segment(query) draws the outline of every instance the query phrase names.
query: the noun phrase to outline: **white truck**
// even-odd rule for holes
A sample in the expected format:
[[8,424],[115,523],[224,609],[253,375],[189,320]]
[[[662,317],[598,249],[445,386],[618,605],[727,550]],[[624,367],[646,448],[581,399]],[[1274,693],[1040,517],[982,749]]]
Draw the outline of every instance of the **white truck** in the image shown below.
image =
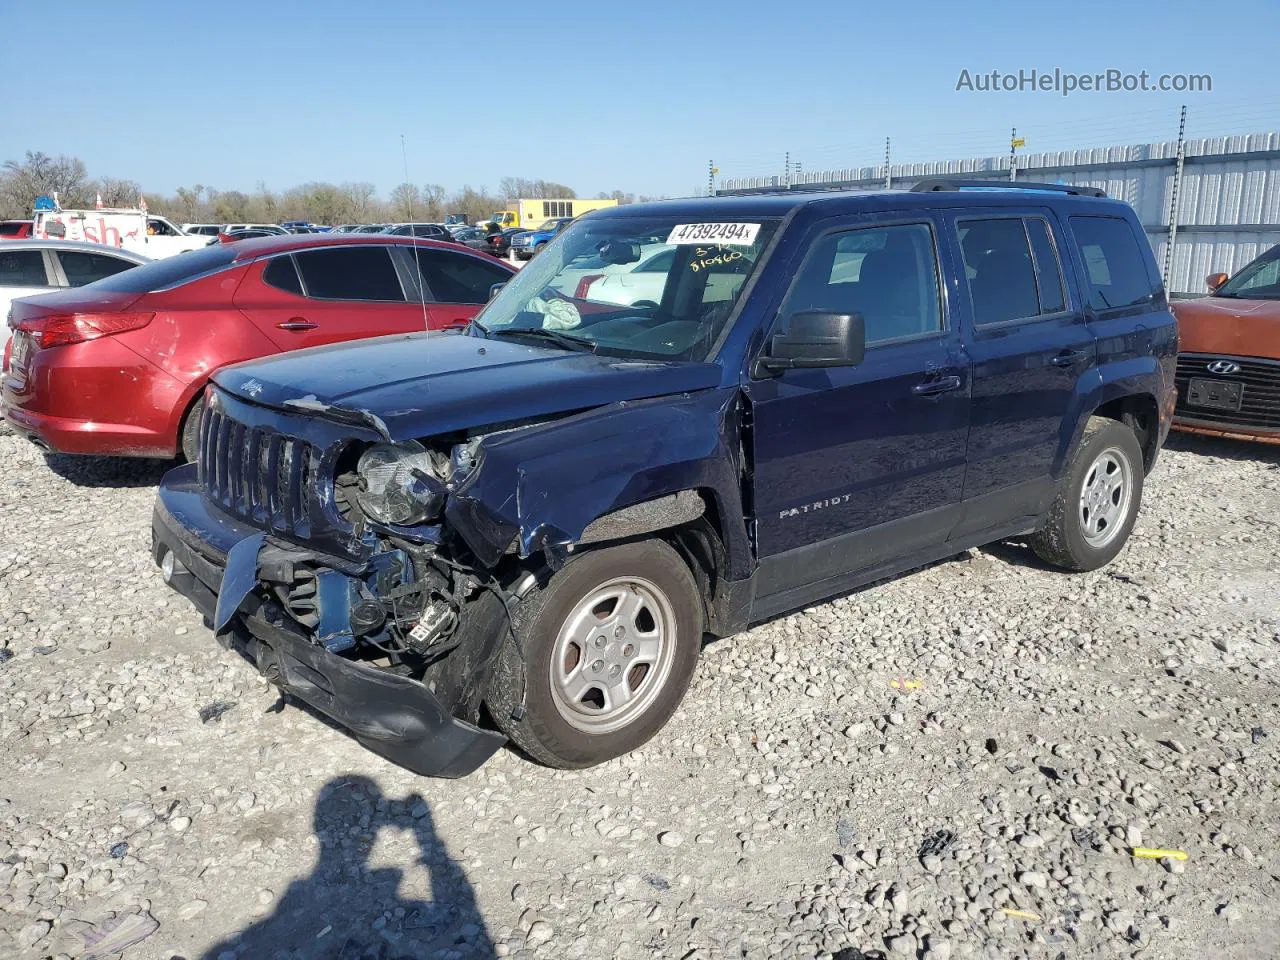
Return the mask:
[[60,209],[35,211],[32,234],[34,238],[82,241],[117,247],[157,259],[208,246],[212,239],[206,236],[188,235],[165,217],[150,214],[140,209],[105,208],[101,209]]

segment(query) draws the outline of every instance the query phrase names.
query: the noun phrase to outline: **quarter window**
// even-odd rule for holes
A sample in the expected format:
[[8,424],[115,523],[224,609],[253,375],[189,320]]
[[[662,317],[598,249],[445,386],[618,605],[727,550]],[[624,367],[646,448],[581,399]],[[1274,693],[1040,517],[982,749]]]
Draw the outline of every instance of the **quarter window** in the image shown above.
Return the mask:
[[304,295],[296,267],[292,257],[284,254],[269,261],[263,273],[263,282],[270,286],[300,296]]
[[136,267],[133,262],[117,257],[101,254],[67,251],[59,251],[58,256],[69,286],[79,287]]
[[416,247],[410,254],[411,258],[416,255],[423,280],[435,301],[447,303],[482,304],[488,301],[490,288],[496,283],[504,283],[511,278],[507,271],[473,257]]
[[313,250],[297,254],[295,258],[309,297],[321,299],[367,301],[404,301],[405,296],[388,250],[384,247],[358,247],[346,249]]
[[1079,217],[1069,218],[1086,268],[1091,306],[1097,311],[1146,303],[1154,292],[1147,271],[1147,261],[1127,220],[1111,217]]
[[5,251],[0,248],[0,286],[18,286],[41,287],[49,286],[41,250],[27,250]]
[[942,328],[936,261],[931,228],[925,224],[902,224],[867,228],[827,235],[816,240],[789,295],[787,313],[816,310],[862,314],[868,344],[939,332]]

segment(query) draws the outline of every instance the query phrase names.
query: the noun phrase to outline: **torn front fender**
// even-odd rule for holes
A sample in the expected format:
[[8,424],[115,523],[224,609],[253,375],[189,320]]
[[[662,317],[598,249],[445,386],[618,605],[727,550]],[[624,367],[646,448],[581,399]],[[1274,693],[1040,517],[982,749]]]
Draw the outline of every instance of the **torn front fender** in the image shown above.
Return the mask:
[[578,542],[589,524],[604,514],[681,491],[698,489],[708,491],[721,521],[731,579],[749,577],[751,566],[741,496],[742,471],[738,413],[738,389],[730,388],[604,406],[564,419],[486,438],[479,447],[476,467],[447,502],[445,519],[483,564],[493,566],[513,546],[525,558],[545,549],[566,548]]

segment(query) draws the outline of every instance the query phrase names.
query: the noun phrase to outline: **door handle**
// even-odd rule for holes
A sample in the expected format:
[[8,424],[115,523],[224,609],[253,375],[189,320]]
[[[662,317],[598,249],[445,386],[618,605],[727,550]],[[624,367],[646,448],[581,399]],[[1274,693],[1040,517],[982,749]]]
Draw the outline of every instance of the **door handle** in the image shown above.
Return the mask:
[[293,317],[286,321],[278,323],[277,327],[284,330],[308,330],[316,328],[318,324],[307,320],[301,317]]
[[1086,358],[1087,355],[1085,351],[1071,349],[1067,349],[1062,351],[1053,357],[1050,362],[1053,365],[1059,367],[1069,367]]
[[962,378],[956,375],[950,375],[924,381],[913,387],[913,393],[918,396],[934,396],[960,389],[962,385]]

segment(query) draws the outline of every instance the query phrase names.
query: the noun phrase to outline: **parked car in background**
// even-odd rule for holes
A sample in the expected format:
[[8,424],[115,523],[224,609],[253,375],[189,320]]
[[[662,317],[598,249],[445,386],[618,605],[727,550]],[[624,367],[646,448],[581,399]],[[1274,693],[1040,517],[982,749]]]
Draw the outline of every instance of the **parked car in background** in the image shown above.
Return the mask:
[[1229,278],[1223,272],[1208,276],[1209,297],[1174,302],[1173,308],[1179,322],[1180,346],[1177,376],[1178,388],[1174,427],[1184,431],[1280,444],[1280,244],[1266,251]]
[[390,224],[369,224],[362,225],[353,230],[352,232],[364,234],[375,234],[384,232]]
[[356,224],[344,224],[333,227],[331,232],[340,233],[354,232],[362,225]]
[[2,220],[0,224],[0,240],[7,240],[22,239],[32,236],[33,220]]
[[208,243],[208,237],[189,236],[170,220],[141,209],[110,208],[94,209],[58,209],[40,210],[34,215],[33,238],[90,242],[126,249],[153,259],[157,259],[200,248]]
[[382,232],[389,235],[409,236],[446,241],[451,241],[453,237],[452,233],[441,224],[431,223],[400,223],[387,226]]
[[223,243],[234,243],[242,240],[276,236],[281,234],[259,228],[249,228],[220,233],[216,238],[216,242]]
[[455,241],[469,248],[482,251],[496,257],[504,257],[510,249],[510,239],[512,234],[520,232],[520,228],[509,228],[511,232],[482,228],[475,234],[469,235],[468,239],[463,240],[455,236]]
[[[1060,570],[1097,570],[1124,549],[1170,421],[1177,332],[1150,247],[1133,208],[1083,187],[922,182],[914,192],[780,194],[631,205],[583,217],[505,285],[464,336],[375,341],[257,361],[219,372],[207,396],[201,459],[163,477],[153,515],[154,557],[165,578],[272,681],[346,726],[368,747],[419,773],[464,776],[509,738],[540,763],[579,769],[637,748],[664,726],[684,696],[704,642],[982,544],[1018,536]],[[654,303],[640,308],[563,295],[562,268],[593,253],[618,266],[635,263],[655,235],[671,255]],[[255,437],[305,454],[301,464],[243,454]],[[244,491],[286,491],[266,510]]]
[[244,230],[259,230],[267,234],[284,236],[289,235],[289,231],[277,224],[254,223],[229,223],[222,226],[222,232],[232,232]]
[[559,218],[546,221],[534,230],[526,230],[511,237],[511,251],[517,259],[528,260],[539,252],[567,226],[573,222],[573,218]]
[[[0,246],[0,321],[7,317],[13,300],[68,288],[80,287],[149,262],[149,258],[131,251],[101,245],[68,241],[23,240],[8,242]],[[7,325],[0,329],[0,343],[5,359],[0,368],[7,367],[10,331]]]
[[12,359],[3,383],[3,401],[11,426],[46,449],[69,453],[150,456],[195,456],[200,396],[212,372],[224,365],[280,352],[359,338],[463,327],[488,299],[491,287],[510,278],[512,266],[452,245],[408,238],[326,234],[260,238],[208,247],[103,280],[91,288],[16,300],[9,323],[14,332]]
[[194,236],[200,236],[215,237],[224,230],[223,226],[218,224],[185,223],[180,226],[184,233]]

